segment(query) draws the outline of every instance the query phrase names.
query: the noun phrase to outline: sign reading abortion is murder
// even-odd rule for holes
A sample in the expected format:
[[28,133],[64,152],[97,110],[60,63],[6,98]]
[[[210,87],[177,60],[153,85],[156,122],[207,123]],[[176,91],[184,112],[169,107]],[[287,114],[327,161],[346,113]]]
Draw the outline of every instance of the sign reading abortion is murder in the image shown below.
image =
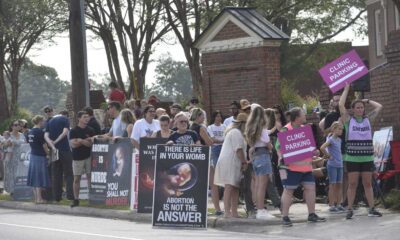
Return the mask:
[[207,209],[208,187],[209,147],[197,146],[175,145],[157,145],[157,155],[155,169],[155,178],[153,200],[153,226],[172,227],[203,228],[207,228]]
[[368,69],[358,55],[354,49],[333,61],[329,63],[319,70],[320,74],[325,82],[333,93],[334,93],[343,88],[348,83],[355,81],[369,72]]
[[316,148],[316,145],[310,124],[305,126],[284,132],[279,132],[278,137],[280,145],[280,150],[283,155],[283,157],[285,164],[303,160],[307,158],[313,157],[313,153]]

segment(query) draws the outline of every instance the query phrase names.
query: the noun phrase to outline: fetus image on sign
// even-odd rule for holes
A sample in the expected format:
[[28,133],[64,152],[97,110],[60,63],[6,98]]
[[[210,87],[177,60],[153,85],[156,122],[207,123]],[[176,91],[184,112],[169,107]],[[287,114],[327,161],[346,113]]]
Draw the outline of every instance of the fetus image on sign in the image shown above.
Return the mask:
[[115,152],[113,156],[113,176],[116,177],[121,177],[122,173],[123,174],[125,159],[125,155],[124,150],[122,147],[118,147]]
[[195,166],[189,163],[181,163],[175,165],[168,170],[161,173],[160,177],[162,183],[161,186],[162,190],[166,196],[166,197],[171,196],[180,196],[186,191],[192,188],[196,184],[198,177],[198,172]]

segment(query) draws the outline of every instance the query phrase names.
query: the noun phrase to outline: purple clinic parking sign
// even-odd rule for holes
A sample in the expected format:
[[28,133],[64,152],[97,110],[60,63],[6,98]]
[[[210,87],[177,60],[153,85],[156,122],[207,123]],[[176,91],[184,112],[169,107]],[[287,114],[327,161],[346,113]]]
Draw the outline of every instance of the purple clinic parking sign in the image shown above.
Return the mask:
[[306,126],[298,128],[284,132],[279,132],[278,135],[279,142],[281,147],[280,148],[281,153],[282,153],[285,164],[303,160],[307,158],[313,157],[316,146],[312,130],[310,125],[306,125]]
[[368,69],[358,55],[354,49],[333,61],[329,63],[319,70],[319,72],[325,82],[333,93],[334,93],[343,88],[347,84],[345,83],[350,83],[358,79],[368,73]]

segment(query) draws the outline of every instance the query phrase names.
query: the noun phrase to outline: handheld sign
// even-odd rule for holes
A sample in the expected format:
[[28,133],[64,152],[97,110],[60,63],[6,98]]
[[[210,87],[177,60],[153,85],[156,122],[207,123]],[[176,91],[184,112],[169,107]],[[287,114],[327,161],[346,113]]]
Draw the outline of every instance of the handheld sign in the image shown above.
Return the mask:
[[284,162],[287,163],[285,164],[303,160],[307,158],[313,157],[313,153],[316,148],[316,145],[310,124],[305,126],[284,132],[279,132],[278,135],[279,142],[281,147],[280,150],[283,155]]
[[335,60],[329,63],[319,70],[319,72],[325,82],[333,93],[334,93],[343,88],[348,83],[355,81],[369,72],[368,69],[358,55],[355,50],[353,50],[341,56]]
[[155,167],[155,177],[153,203],[153,216],[152,220],[153,226],[166,227],[207,228],[207,209],[208,187],[209,147],[199,146],[177,145],[157,145],[157,155]]

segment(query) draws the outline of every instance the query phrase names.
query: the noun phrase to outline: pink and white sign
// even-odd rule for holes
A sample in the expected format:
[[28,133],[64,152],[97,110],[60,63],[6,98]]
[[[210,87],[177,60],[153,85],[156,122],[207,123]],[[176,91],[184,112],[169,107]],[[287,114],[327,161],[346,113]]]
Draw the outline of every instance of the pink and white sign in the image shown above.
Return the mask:
[[346,83],[350,83],[355,81],[369,72],[368,69],[358,55],[354,49],[333,61],[329,63],[319,70],[319,72],[325,82],[333,93],[334,93],[341,89],[345,87]]
[[298,128],[284,132],[279,132],[278,137],[280,145],[280,150],[283,155],[283,157],[285,164],[303,160],[307,158],[313,157],[316,146],[312,130],[310,125],[306,125],[306,126]]

